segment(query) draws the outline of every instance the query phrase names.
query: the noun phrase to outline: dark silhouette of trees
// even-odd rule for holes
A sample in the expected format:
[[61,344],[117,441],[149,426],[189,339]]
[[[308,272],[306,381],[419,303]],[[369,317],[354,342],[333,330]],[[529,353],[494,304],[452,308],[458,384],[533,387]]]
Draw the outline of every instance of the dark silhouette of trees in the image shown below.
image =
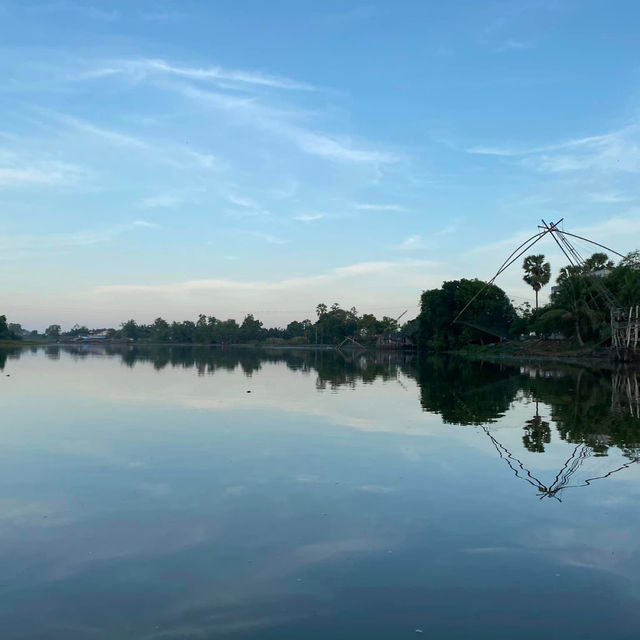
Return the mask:
[[45,331],[45,336],[50,339],[55,340],[59,339],[62,333],[61,326],[56,324],[52,324],[47,327]]
[[0,315],[0,340],[13,340],[20,339],[20,336],[17,335],[12,331],[7,323],[6,315]]
[[[451,350],[469,344],[496,340],[496,336],[507,336],[516,317],[515,309],[503,290],[495,285],[487,285],[478,280],[464,279],[444,282],[441,288],[425,291],[421,298],[421,311],[418,317],[418,333],[419,347],[435,350]],[[453,320],[480,291],[482,292],[465,311],[459,322],[454,324]]]

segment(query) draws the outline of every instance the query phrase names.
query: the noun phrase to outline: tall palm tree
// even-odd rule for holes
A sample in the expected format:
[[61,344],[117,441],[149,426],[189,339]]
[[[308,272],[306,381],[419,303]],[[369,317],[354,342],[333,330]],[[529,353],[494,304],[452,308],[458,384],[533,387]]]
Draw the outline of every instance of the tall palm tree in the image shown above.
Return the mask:
[[549,282],[551,273],[549,262],[544,262],[545,256],[542,254],[528,256],[524,259],[523,266],[525,273],[523,280],[532,287],[535,292],[536,298],[536,311],[538,308],[538,293],[541,288]]

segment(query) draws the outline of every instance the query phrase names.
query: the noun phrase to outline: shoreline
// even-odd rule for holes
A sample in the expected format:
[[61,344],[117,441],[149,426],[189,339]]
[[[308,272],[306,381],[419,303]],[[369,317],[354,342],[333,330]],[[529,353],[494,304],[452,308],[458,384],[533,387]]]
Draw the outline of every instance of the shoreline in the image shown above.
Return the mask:
[[237,349],[328,351],[383,353],[399,353],[418,356],[449,355],[477,360],[513,362],[542,362],[590,365],[602,368],[614,368],[622,366],[640,367],[640,361],[618,361],[613,358],[609,349],[591,345],[580,347],[564,345],[568,348],[558,349],[555,343],[539,343],[529,346],[512,342],[491,345],[471,345],[455,350],[436,351],[419,349],[393,349],[368,346],[356,347],[352,345],[346,345],[338,349],[337,345],[317,344],[240,344],[175,343],[110,341],[98,342],[64,342],[12,341],[0,341],[0,348],[41,347],[97,347],[182,347],[216,349]]

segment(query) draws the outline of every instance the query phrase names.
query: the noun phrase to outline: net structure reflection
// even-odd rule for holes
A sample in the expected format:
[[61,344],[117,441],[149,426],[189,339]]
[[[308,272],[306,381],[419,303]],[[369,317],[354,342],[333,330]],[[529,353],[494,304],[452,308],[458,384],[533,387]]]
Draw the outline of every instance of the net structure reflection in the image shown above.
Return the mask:
[[[599,372],[582,369],[562,371],[563,369],[526,366],[520,368],[520,373],[507,376],[502,386],[494,381],[489,384],[478,386],[464,397],[452,390],[456,408],[457,424],[474,424],[488,438],[499,457],[505,462],[515,477],[535,488],[538,498],[562,501],[562,493],[567,489],[586,487],[599,480],[604,480],[631,467],[640,461],[640,401],[638,393],[638,375],[637,371],[621,370]],[[482,396],[483,407],[487,404],[487,395],[502,389],[513,394],[514,382],[518,390],[512,397],[512,401],[527,401],[535,406],[535,414],[524,422],[522,443],[527,453],[544,454],[554,432],[559,440],[574,445],[551,481],[541,479],[539,472],[534,472],[512,446],[501,441],[499,434],[503,426],[494,425],[506,412],[492,416],[480,416],[474,410],[474,398]],[[608,451],[613,447],[627,459],[621,464],[607,468]],[[554,427],[540,415],[539,405],[541,401],[547,404]],[[585,462],[593,458],[603,471],[585,471]],[[611,400],[607,401],[607,390],[610,390]]]
[[627,462],[601,475],[588,478],[577,484],[570,484],[572,478],[587,458],[593,455],[593,449],[585,444],[578,444],[567,459],[550,484],[546,485],[527,468],[524,463],[500,442],[495,437],[487,426],[481,426],[483,431],[493,444],[500,458],[504,460],[516,477],[525,481],[537,490],[539,499],[549,498],[561,501],[560,493],[566,489],[590,486],[594,481],[608,478],[617,473],[626,469],[640,461],[640,457],[637,455]]

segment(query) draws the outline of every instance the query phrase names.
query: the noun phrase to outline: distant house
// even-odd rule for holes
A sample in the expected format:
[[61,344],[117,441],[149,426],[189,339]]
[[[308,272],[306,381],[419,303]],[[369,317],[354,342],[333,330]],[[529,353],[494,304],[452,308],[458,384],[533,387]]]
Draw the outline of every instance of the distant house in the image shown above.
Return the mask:
[[96,330],[90,331],[87,335],[79,336],[75,341],[84,342],[99,342],[108,339],[108,329],[102,329],[100,330]]
[[[611,273],[612,269],[608,267],[603,267],[603,268],[590,271],[585,275],[587,275],[599,278],[603,278],[607,276]],[[555,285],[551,287],[551,295],[556,294],[560,290],[560,286]]]
[[376,346],[379,348],[394,349],[406,349],[413,348],[417,345],[415,341],[417,330],[417,325],[414,322],[407,327],[405,331],[392,331],[386,332],[377,336]]
[[600,269],[594,270],[588,272],[588,275],[596,277],[603,278],[607,276],[611,273],[612,269],[607,267],[605,267]]

